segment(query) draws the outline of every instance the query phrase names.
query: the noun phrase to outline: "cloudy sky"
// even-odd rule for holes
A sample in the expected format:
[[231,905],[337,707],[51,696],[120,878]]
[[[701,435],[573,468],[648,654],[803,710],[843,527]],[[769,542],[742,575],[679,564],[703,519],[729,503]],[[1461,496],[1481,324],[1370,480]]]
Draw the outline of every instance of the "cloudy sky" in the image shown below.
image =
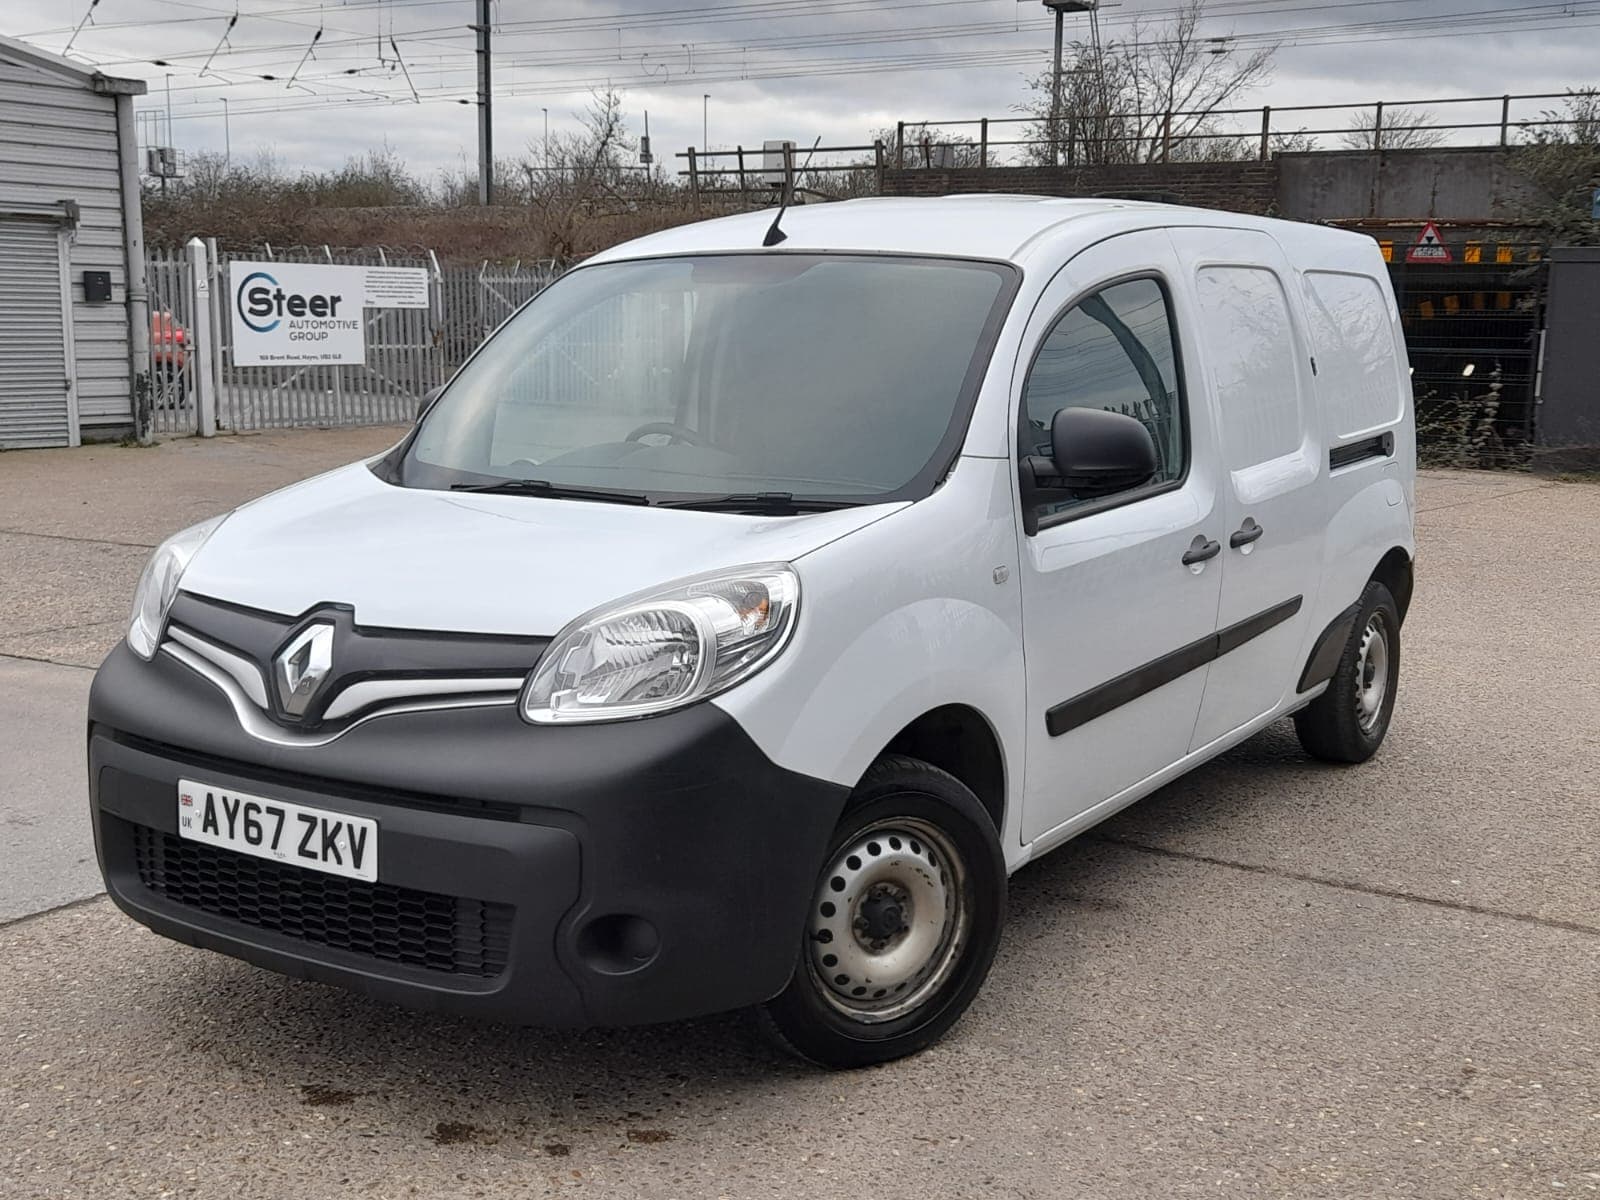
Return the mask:
[[[655,152],[663,160],[689,146],[756,146],[769,137],[849,145],[894,122],[1008,116],[1025,93],[1023,79],[1048,64],[1050,14],[1032,0],[493,0],[496,150],[501,157],[538,156],[547,114],[552,133],[571,129],[591,87],[616,86],[623,94],[631,133],[639,133],[647,110]],[[171,93],[172,139],[183,152],[222,151],[226,130],[235,159],[269,152],[281,166],[335,167],[349,156],[386,144],[422,173],[459,168],[475,155],[473,0],[4,0],[0,32],[150,83],[140,140],[154,141]],[[1600,0],[1209,0],[1202,32],[1240,47],[1279,42],[1272,81],[1249,96],[1246,104],[1288,105],[1547,92],[1600,82]],[[1100,22],[1109,41],[1136,18],[1160,25],[1181,0],[1106,0]],[[1454,110],[1464,120],[1498,119],[1498,105]],[[1085,17],[1068,17],[1068,39],[1086,34]],[[1285,119],[1289,127],[1314,123],[1308,114]]]

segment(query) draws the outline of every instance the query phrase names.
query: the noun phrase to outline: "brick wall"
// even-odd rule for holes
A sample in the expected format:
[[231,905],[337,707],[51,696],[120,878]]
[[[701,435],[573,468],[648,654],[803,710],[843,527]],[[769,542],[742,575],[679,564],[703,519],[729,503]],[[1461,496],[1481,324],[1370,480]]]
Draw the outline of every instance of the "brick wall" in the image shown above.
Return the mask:
[[885,170],[882,193],[886,195],[926,196],[981,192],[1079,197],[1114,196],[1154,200],[1265,215],[1275,210],[1279,171],[1274,163],[1249,162],[1132,164],[1091,167]]

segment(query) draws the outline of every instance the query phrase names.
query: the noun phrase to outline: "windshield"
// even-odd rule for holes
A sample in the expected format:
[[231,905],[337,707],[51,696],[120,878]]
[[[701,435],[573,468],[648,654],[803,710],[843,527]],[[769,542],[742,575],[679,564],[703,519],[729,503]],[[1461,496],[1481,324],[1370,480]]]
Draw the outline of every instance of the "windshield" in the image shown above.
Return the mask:
[[955,455],[1016,274],[1009,266],[953,260],[770,253],[617,262],[576,269],[554,284],[503,326],[460,371],[390,470],[393,482],[422,487],[490,485],[507,480],[538,480],[545,494],[585,488],[644,493],[651,502],[694,502],[696,497],[775,493],[859,503],[927,495]]

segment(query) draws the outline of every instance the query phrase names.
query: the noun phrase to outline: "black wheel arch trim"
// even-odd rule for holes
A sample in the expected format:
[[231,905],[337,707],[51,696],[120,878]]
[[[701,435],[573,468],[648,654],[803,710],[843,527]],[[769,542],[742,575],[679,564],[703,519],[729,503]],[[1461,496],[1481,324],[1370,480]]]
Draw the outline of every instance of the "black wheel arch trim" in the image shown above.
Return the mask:
[[1318,636],[1297,684],[1297,692],[1303,693],[1331,679],[1337,670],[1340,658],[1348,641],[1361,605],[1359,600],[1335,616]]

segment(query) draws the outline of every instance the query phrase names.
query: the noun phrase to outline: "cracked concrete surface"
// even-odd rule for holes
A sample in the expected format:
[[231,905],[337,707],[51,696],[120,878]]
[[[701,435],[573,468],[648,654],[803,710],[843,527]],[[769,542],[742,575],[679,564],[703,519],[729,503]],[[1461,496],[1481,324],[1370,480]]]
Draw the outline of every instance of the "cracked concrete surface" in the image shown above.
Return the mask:
[[396,430],[277,434],[129,449],[8,454],[0,459],[0,774],[0,916],[21,917],[0,928],[0,1196],[525,1196],[567,1191],[623,1196],[1086,1196],[1524,1197],[1600,1193],[1600,671],[1600,564],[1593,555],[1600,487],[1513,475],[1430,473],[1420,483],[1418,590],[1406,632],[1400,700],[1389,742],[1373,764],[1340,771],[1306,760],[1286,725],[1273,728],[1017,874],[1006,940],[985,993],[947,1041],[914,1060],[850,1075],[819,1075],[770,1055],[736,1015],[653,1029],[559,1033],[420,1016],[160,940],[91,895],[80,744],[85,671],[120,637],[128,595],[148,547],[177,528],[290,480],[385,447]]

